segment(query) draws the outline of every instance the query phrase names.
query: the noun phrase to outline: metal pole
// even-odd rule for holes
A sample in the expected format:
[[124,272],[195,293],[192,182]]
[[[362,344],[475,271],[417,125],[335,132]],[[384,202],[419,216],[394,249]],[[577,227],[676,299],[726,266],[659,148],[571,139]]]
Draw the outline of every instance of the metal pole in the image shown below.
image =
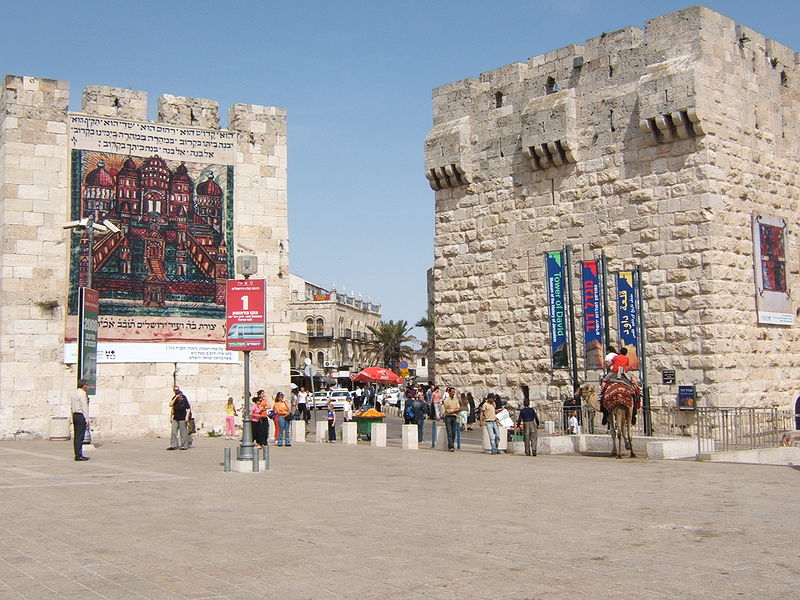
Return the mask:
[[224,472],[231,472],[231,448],[227,446],[224,450]]
[[576,344],[573,289],[572,282],[572,250],[571,245],[567,244],[564,248],[564,270],[566,282],[567,302],[567,311],[569,322],[570,336],[571,366],[573,389],[573,394],[578,386],[577,348]]
[[94,222],[92,218],[87,226],[88,248],[88,258],[87,281],[87,288],[92,289],[93,279],[93,244],[94,230],[92,226]]
[[242,437],[237,456],[238,460],[253,460],[253,454],[254,442],[253,440],[250,403],[250,350],[243,351],[244,357],[244,405],[242,417]]
[[603,352],[605,357],[606,348],[611,342],[611,335],[609,314],[608,305],[607,266],[607,258],[604,252],[601,252],[600,259],[601,266],[600,271],[602,296],[603,318],[604,322],[603,333]]
[[646,330],[644,308],[644,301],[642,287],[642,270],[641,265],[637,265],[635,270],[636,276],[636,287],[638,302],[639,341],[641,378],[642,388],[643,416],[644,434],[647,436],[652,436],[652,429],[650,395],[647,372]]

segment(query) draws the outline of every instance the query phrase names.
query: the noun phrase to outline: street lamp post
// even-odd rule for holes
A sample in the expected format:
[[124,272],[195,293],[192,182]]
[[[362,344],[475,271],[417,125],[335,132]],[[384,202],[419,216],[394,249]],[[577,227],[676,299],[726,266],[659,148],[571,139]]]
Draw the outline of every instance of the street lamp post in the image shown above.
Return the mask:
[[87,217],[82,219],[64,224],[63,228],[69,230],[81,230],[87,234],[88,242],[88,249],[87,253],[88,263],[86,284],[85,287],[91,289],[93,282],[93,244],[95,232],[103,234],[115,234],[121,232],[120,228],[110,220],[105,219],[99,223],[94,217]]
[[[244,399],[242,419],[242,437],[237,453],[237,459],[241,461],[248,461],[253,460],[254,454],[254,443],[250,410],[250,350],[243,350],[243,385]],[[237,258],[237,270],[243,275],[244,279],[248,279],[257,272],[258,264],[256,256],[244,255]]]

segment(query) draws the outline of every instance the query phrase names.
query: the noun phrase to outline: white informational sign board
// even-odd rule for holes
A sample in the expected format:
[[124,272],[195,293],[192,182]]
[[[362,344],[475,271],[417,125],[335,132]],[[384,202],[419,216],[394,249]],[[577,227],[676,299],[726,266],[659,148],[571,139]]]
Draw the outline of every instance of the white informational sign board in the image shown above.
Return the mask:
[[[225,344],[205,345],[194,344],[146,343],[125,343],[99,342],[97,349],[97,363],[213,363],[236,364],[240,362],[238,352],[225,350]],[[64,345],[64,364],[73,364],[77,363],[77,343],[72,343]]]

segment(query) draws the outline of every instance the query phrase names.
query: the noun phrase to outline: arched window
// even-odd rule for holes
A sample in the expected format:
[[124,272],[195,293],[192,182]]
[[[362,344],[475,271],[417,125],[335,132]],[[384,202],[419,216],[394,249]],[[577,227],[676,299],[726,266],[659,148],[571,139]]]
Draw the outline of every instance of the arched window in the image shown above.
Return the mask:
[[312,318],[308,318],[306,321],[307,330],[307,334],[309,337],[313,337],[315,329],[314,325],[314,321]]
[[324,357],[324,352],[321,351],[317,353],[317,365],[320,366],[324,366],[325,362]]
[[500,90],[495,93],[495,108],[499,108],[503,106],[503,94]]
[[321,338],[324,334],[324,321],[322,318],[318,318],[316,322],[316,326],[317,336]]

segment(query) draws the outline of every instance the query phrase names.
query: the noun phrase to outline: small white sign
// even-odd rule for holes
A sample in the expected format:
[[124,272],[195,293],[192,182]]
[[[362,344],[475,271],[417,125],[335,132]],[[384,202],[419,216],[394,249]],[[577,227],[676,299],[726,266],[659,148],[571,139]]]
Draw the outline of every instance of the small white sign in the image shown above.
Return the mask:
[[[239,352],[226,350],[224,344],[211,345],[160,343],[125,343],[99,342],[97,348],[97,363],[216,363],[239,364]],[[77,363],[77,343],[64,344],[64,364],[73,364]]]

